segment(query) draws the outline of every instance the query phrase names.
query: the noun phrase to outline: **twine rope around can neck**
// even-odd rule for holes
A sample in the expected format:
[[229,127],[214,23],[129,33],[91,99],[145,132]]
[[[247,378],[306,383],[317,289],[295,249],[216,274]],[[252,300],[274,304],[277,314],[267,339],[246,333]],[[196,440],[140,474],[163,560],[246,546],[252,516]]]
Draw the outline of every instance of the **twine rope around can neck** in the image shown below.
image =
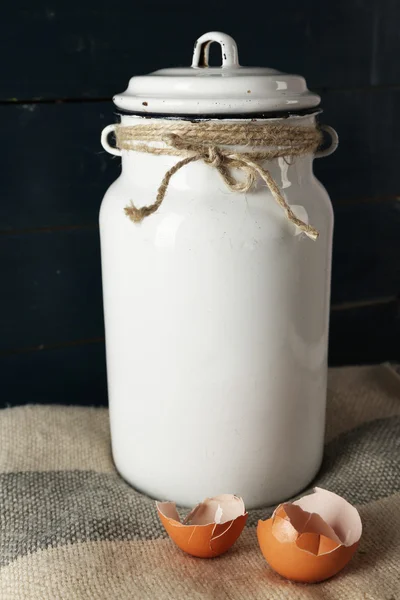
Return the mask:
[[[162,122],[136,125],[132,126],[118,125],[115,130],[117,147],[122,150],[181,157],[179,161],[167,170],[160,184],[153,204],[137,208],[132,201],[125,209],[125,213],[133,222],[138,223],[158,210],[164,199],[171,179],[175,173],[188,164],[201,160],[218,171],[228,189],[235,192],[246,193],[251,189],[258,176],[264,181],[276,202],[282,207],[288,220],[295,225],[309,237],[314,240],[318,238],[318,232],[315,228],[299,219],[288,204],[272,175],[262,163],[280,157],[296,157],[314,153],[322,141],[322,132],[316,127],[302,127],[290,125],[277,125],[254,123],[220,123],[213,121],[190,123],[183,121]],[[236,179],[231,169],[239,169],[245,176],[244,180]],[[230,146],[243,146],[244,150],[231,149]],[[164,142],[162,146],[152,144]]]

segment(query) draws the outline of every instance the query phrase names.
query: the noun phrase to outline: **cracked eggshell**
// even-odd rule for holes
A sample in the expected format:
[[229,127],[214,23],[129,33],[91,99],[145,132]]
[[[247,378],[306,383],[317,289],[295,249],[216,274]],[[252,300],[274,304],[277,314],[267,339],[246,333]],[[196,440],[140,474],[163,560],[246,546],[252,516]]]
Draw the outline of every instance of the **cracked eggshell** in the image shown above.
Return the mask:
[[341,497],[322,488],[315,488],[313,493],[294,502],[279,505],[270,519],[258,523],[257,534],[260,547],[265,559],[276,572],[290,580],[307,583],[322,581],[331,577],[337,573],[350,561],[358,546],[362,531],[361,519],[358,510]]
[[228,494],[224,494],[211,498],[207,498],[190,512],[182,522],[177,512],[175,502],[157,502],[156,505],[159,517],[169,536],[180,549],[194,556],[202,558],[210,558],[218,556],[227,551],[235,542],[242,532],[247,520],[247,513],[242,499],[236,496]]

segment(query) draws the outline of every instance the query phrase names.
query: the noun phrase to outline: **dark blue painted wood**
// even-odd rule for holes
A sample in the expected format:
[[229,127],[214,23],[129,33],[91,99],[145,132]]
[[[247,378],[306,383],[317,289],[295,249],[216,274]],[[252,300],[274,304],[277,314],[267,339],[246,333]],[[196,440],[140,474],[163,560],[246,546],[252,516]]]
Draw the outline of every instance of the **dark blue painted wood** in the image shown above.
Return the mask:
[[339,205],[335,207],[335,222],[333,256],[332,292],[332,300],[334,304],[353,301],[400,295],[400,201],[396,200],[391,202],[364,203],[351,205]]
[[400,300],[379,304],[346,310],[332,310],[331,315],[329,349],[329,366],[340,366],[350,364],[371,364],[389,361],[400,362]]
[[2,168],[0,216],[0,231],[41,227],[92,224],[96,223],[102,196],[111,182],[116,179],[120,171],[120,162],[106,153],[100,145],[100,132],[105,125],[114,120],[113,107],[111,103],[77,104],[55,104],[45,105],[35,104],[4,106],[0,107],[0,126],[6,143],[0,147],[0,161]]
[[397,162],[400,155],[400,123],[398,117],[400,110],[400,87],[392,90],[370,90],[363,92],[336,91],[327,92],[322,95],[322,106],[324,111],[319,120],[333,126],[339,132],[340,144],[338,150],[329,157],[315,161],[315,173],[326,186],[334,202],[339,199],[344,200],[367,198],[389,195],[398,195],[400,190]]
[[9,236],[0,236],[0,271],[2,275],[2,289],[0,297],[0,352],[91,338],[103,335],[103,326],[99,242],[98,229],[78,230],[51,232]]
[[242,6],[240,10],[228,0],[219,0],[209,5],[194,4],[183,0],[148,0],[144,1],[122,0],[111,2],[88,0],[79,4],[64,0],[26,2],[15,0],[2,6],[2,35],[0,39],[0,53],[4,57],[0,85],[0,99],[43,97],[51,98],[80,97],[104,97],[123,90],[132,74],[144,73],[166,66],[190,65],[193,41],[201,34],[211,30],[222,30],[234,36],[238,41],[242,64],[267,66],[304,74],[314,87],[348,87],[389,84],[400,81],[400,64],[394,57],[400,52],[400,43],[397,26],[400,16],[400,6],[396,0],[338,0],[329,4],[320,0],[289,0],[273,3],[257,0]]
[[0,398],[0,408],[6,406],[30,403],[81,405],[103,405],[107,403],[106,375],[105,362],[104,343],[89,344],[17,354],[0,357],[0,367],[2,386],[2,392]]

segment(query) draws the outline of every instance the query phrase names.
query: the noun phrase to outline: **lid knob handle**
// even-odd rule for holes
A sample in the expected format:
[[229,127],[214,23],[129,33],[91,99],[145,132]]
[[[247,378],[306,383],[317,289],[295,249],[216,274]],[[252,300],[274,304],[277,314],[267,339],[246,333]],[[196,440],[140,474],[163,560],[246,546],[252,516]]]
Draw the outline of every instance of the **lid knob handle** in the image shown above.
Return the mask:
[[235,40],[230,36],[221,32],[209,32],[199,37],[195,44],[194,48],[192,66],[194,68],[203,68],[209,66],[209,50],[211,43],[216,42],[221,46],[222,63],[221,67],[239,67],[237,46]]

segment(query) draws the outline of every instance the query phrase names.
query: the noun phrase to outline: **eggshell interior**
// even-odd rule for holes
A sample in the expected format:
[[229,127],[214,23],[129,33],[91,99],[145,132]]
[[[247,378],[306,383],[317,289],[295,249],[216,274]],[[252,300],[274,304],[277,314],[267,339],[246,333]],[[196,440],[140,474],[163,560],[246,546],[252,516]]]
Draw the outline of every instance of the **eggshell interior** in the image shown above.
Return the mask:
[[223,494],[214,497],[205,499],[202,503],[198,504],[187,516],[183,521],[185,524],[204,525],[211,523],[223,524],[245,514],[245,507],[242,498],[233,495]]
[[[292,504],[292,506],[297,506],[309,513],[314,513],[319,518],[318,521],[314,518],[316,525],[316,532],[319,528],[320,533],[332,539],[336,539],[342,544],[346,546],[350,546],[357,542],[360,538],[362,533],[362,524],[360,516],[356,508],[349,503],[343,498],[332,492],[319,488],[314,488],[314,493],[303,497]],[[324,525],[327,525],[329,529],[325,529]],[[306,529],[309,530],[310,522]]]

